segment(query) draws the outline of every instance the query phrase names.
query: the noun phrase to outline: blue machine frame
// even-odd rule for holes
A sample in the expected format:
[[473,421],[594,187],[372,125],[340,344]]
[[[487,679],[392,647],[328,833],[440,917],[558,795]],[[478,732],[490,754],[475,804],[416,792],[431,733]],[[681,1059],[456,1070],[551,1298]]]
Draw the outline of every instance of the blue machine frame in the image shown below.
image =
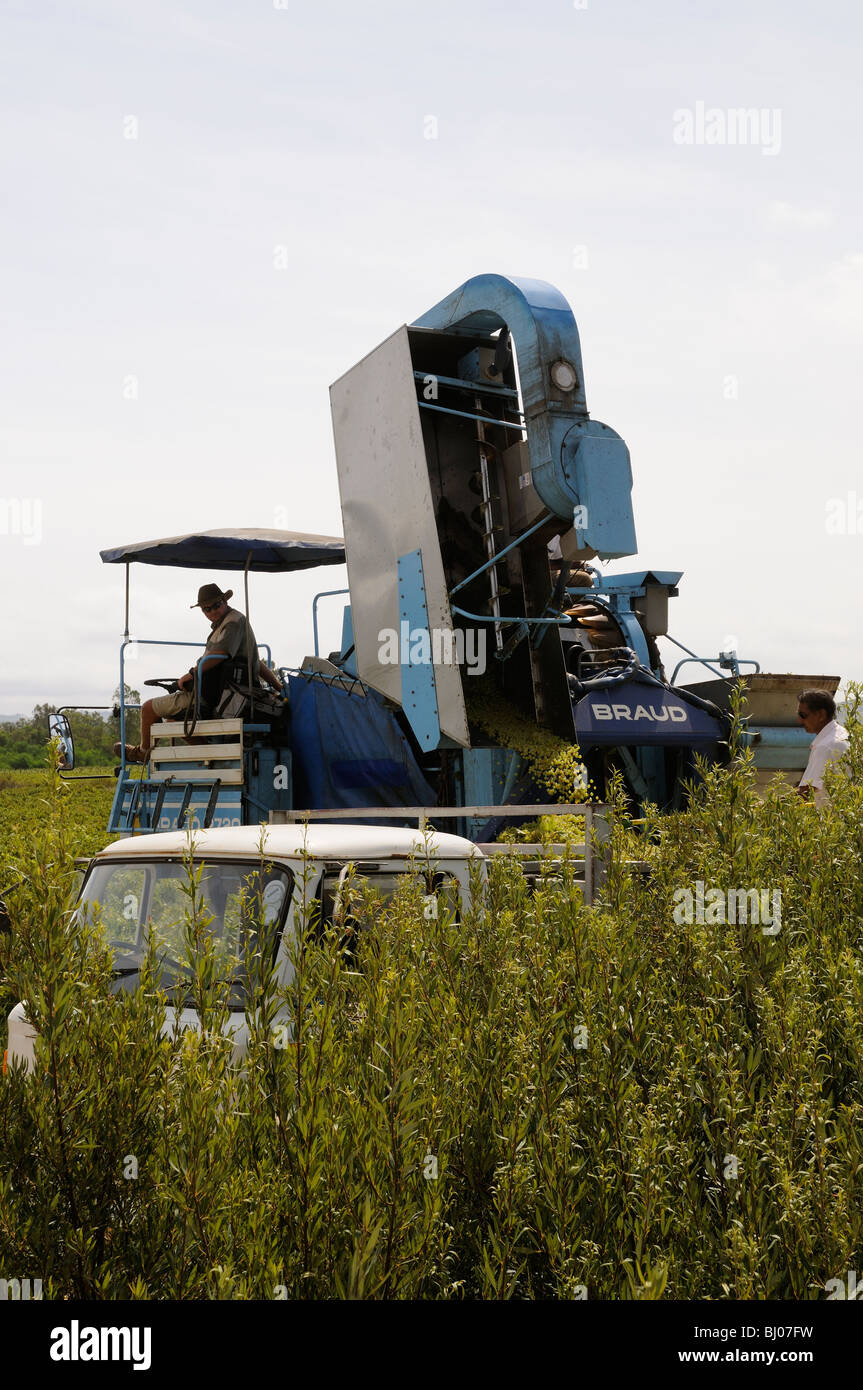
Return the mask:
[[[563,573],[548,604],[537,576],[549,538],[568,535],[567,560],[617,559],[637,552],[629,450],[617,432],[589,416],[578,326],[569,304],[554,286],[539,280],[487,274],[471,278],[376,350],[398,343],[380,371],[381,395],[400,416],[391,479],[409,478],[401,510],[379,500],[382,448],[378,429],[379,403],[358,431],[354,415],[342,434],[368,437],[359,497],[345,506],[345,470],[341,478],[344,522],[366,509],[376,523],[351,552],[371,559],[371,570],[344,609],[338,677],[358,675],[354,621],[362,649],[362,624],[378,616],[374,602],[384,587],[374,541],[399,516],[404,526],[386,564],[386,580],[397,592],[401,680],[380,692],[402,708],[421,750],[455,749],[457,793],[465,806],[506,802],[524,771],[522,759],[510,749],[468,747],[461,685],[454,682],[461,722],[457,729],[446,699],[451,673],[436,672],[430,620],[494,626],[495,659],[507,662],[520,647],[512,679],[532,681],[538,719],[559,730],[570,727],[570,684],[550,630],[572,623],[563,610],[585,600],[614,619],[647,684],[661,673],[653,638],[667,632],[643,616],[653,585],[674,595],[681,572],[644,570],[608,576],[594,569],[591,587],[566,587]],[[133,562],[245,573],[247,613],[249,571],[281,572],[345,562],[345,544],[341,538],[252,529],[192,533],[102,551],[103,562],[126,564],[126,627],[120,651],[120,736],[126,742],[125,661],[129,638],[129,566]],[[291,804],[291,788],[273,802],[266,723],[244,725],[242,787],[194,781],[195,758],[177,760],[177,785],[134,775],[123,761],[111,813],[110,830],[140,834],[158,828],[166,805],[181,825],[191,811],[212,819],[218,806],[240,820]],[[506,460],[500,470],[520,498],[507,506],[505,543],[497,548],[488,490],[483,491],[483,551],[471,539],[467,562],[447,574],[433,549],[440,536],[425,466],[441,438],[451,448],[449,472],[437,495],[457,498],[473,434],[486,472],[487,448]],[[616,744],[605,726],[596,744],[617,747],[637,796],[668,805],[670,792],[660,737],[640,743],[624,722]],[[417,411],[439,412],[419,426],[411,386],[428,378],[416,368],[423,341],[446,373],[436,377],[451,405],[419,396]],[[492,592],[490,612],[472,612],[457,601],[464,590],[488,571]],[[500,609],[495,566],[506,559],[525,601]],[[799,730],[760,730],[768,755],[780,760],[800,741]],[[757,664],[722,652],[716,667],[668,637],[716,675]],[[318,601],[350,590],[323,590],[312,603],[316,673],[328,665],[319,654]],[[475,422],[477,427],[441,424],[444,414]],[[141,645],[204,646],[139,638]],[[418,487],[424,499],[416,516],[409,508]],[[511,338],[517,375],[505,363]],[[471,608],[481,607],[486,595],[465,597]],[[453,352],[448,338],[467,340]],[[380,401],[376,392],[365,391],[364,401]],[[488,558],[462,579],[484,552]],[[655,695],[655,719],[663,705]],[[406,456],[417,466],[406,473]],[[418,514],[424,529],[413,530]]]

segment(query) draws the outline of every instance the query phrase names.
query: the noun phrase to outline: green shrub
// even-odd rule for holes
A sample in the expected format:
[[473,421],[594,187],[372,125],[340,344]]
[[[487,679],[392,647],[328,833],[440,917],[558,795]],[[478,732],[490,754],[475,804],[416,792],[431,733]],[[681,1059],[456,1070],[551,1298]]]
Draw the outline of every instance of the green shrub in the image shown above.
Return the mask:
[[[55,785],[47,822],[17,859],[26,885],[3,961],[8,987],[27,1004],[41,1036],[34,1075],[9,1072],[0,1091],[0,1275],[40,1277],[55,1296],[181,1298],[610,1298],[813,1298],[863,1260],[863,738],[855,725],[845,774],[832,775],[833,809],[828,815],[777,787],[759,801],[749,753],[705,774],[685,813],[630,822],[615,789],[614,858],[600,907],[586,910],[571,865],[546,875],[531,894],[515,861],[495,860],[471,910],[425,918],[420,887],[408,880],[355,946],[312,920],[294,950],[296,974],[284,998],[274,989],[265,942],[247,960],[251,1038],[246,1064],[236,1068],[222,1031],[227,1005],[192,872],[185,931],[196,962],[190,987],[205,1020],[201,1032],[160,1036],[164,1007],[155,960],[136,994],[113,993],[109,961],[97,935],[84,932],[69,911],[70,813]],[[771,935],[755,922],[676,921],[675,902],[697,882],[718,890],[754,887],[781,891],[781,928]],[[292,1039],[277,1026],[286,1011],[296,1023]],[[626,861],[648,862],[649,877]]]

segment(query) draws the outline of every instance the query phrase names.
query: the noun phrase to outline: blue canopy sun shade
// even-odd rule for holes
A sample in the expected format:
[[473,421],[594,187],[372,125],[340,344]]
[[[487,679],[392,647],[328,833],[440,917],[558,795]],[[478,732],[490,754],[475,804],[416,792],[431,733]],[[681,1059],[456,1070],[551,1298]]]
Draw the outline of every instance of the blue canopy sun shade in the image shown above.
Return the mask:
[[136,543],[100,551],[103,563],[140,563],[188,568],[264,572],[284,572],[345,563],[344,541],[340,538],[270,529],[256,528],[206,531]]

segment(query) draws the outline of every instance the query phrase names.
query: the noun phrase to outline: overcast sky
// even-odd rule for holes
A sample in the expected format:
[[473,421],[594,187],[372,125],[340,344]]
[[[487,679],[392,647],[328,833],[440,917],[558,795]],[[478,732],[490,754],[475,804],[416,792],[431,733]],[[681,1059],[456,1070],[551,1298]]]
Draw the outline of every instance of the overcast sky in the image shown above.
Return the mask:
[[[631,450],[639,556],[608,567],[683,569],[680,594],[669,606],[672,633],[709,656],[730,638],[765,670],[863,679],[863,490],[858,422],[863,339],[861,12],[849,3],[579,0],[304,3],[299,0],[2,1],[0,464],[1,714],[28,712],[36,701],[107,703],[117,682],[124,569],[100,564],[99,548],[197,529],[247,525],[341,534],[328,386],[375,345],[474,274],[492,271],[550,280],[571,301],[580,330],[590,412],[623,435]],[[344,569],[251,579],[253,627],[281,664],[296,664],[311,647],[311,594],[347,583]],[[226,575],[133,566],[133,630],[138,637],[203,640],[207,623],[189,609],[200,583]],[[141,656],[131,683],[185,669],[194,653]],[[327,600],[323,650],[338,644],[340,600]],[[737,108],[754,112],[746,128],[735,129]]]

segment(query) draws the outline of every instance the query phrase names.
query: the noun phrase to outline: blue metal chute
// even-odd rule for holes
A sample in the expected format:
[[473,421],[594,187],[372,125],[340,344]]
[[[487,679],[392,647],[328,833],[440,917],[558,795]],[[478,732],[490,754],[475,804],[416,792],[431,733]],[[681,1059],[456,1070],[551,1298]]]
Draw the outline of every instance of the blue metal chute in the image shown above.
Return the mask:
[[544,364],[564,359],[574,367],[577,379],[571,399],[571,409],[587,416],[587,410],[580,342],[576,321],[568,302],[554,286],[541,280],[492,274],[484,274],[473,277],[415,321],[415,326],[469,333],[486,332],[491,334],[503,328],[508,329],[516,345],[520,380],[525,411],[529,416],[533,406],[545,406],[547,391]]
[[186,534],[107,549],[100,552],[103,563],[138,563],[186,568],[264,572],[286,572],[345,563],[345,546],[341,538],[271,529],[250,528],[246,529],[222,529]]
[[641,592],[647,584],[662,586],[672,589],[676,587],[683,575],[682,571],[642,570],[633,572],[601,575],[594,588],[585,592],[592,594],[599,592],[611,594],[631,593],[636,594]]
[[508,330],[515,346],[530,458],[532,486],[550,512],[572,521],[575,507],[585,508],[586,521],[578,527],[581,543],[605,560],[635,553],[637,548],[631,500],[632,475],[628,449],[623,439],[607,426],[588,416],[578,327],[569,304],[554,286],[539,280],[484,274],[471,279],[415,321],[414,327],[464,334]]

